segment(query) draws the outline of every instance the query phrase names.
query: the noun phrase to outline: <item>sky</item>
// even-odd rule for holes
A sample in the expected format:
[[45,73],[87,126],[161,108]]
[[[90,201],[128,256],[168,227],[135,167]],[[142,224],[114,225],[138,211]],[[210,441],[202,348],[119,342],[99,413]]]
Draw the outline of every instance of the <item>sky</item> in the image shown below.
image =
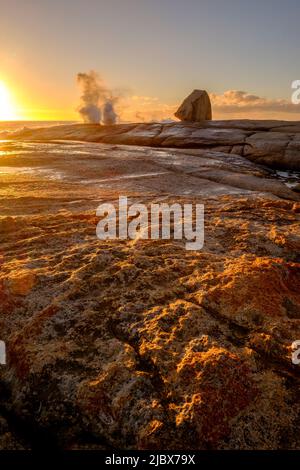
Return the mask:
[[299,106],[291,104],[291,83],[300,78],[300,26],[300,0],[166,0],[0,0],[0,84],[10,95],[11,117],[22,119],[79,119],[76,110],[79,98],[76,73],[96,70],[114,94],[119,96],[117,108],[121,120],[144,120],[172,118],[174,112],[182,100],[195,88],[207,90],[211,96],[214,118],[269,118],[300,119]]

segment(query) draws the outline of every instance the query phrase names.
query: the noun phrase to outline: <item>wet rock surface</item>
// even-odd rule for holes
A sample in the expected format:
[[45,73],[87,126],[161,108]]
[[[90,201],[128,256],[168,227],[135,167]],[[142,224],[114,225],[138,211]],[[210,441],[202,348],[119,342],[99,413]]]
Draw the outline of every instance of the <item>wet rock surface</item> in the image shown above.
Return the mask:
[[256,120],[212,121],[208,120],[203,122],[146,123],[140,124],[122,124],[111,126],[102,126],[91,124],[63,125],[48,128],[34,129],[26,129],[13,133],[3,135],[10,139],[34,139],[41,140],[66,139],[117,144],[180,148],[189,148],[207,149],[240,155],[256,163],[263,164],[276,169],[300,170],[300,123],[296,121],[270,121]]
[[[1,367],[0,448],[28,448],[36,446],[70,449],[274,449],[299,448],[300,405],[299,400],[299,367],[291,362],[291,343],[300,338],[300,212],[299,193],[289,188],[266,168],[235,153],[206,149],[173,149],[70,142],[32,142],[28,140],[2,143],[0,194],[0,332],[7,345],[7,365]],[[119,195],[127,195],[130,202],[200,203],[205,205],[205,243],[202,251],[186,251],[184,240],[123,240],[101,241],[96,238],[96,207],[102,202],[117,202]],[[228,132],[238,146],[244,130]],[[163,131],[177,139],[172,125]]]

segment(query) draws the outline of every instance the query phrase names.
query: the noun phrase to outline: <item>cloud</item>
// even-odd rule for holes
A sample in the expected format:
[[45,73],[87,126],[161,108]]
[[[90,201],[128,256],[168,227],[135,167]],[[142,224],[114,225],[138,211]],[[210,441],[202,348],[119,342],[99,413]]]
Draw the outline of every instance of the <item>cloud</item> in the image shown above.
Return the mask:
[[[213,113],[213,119],[275,119],[300,120],[300,105],[294,105],[291,101],[283,99],[268,99],[245,91],[235,90],[228,90],[221,94],[210,93]],[[117,113],[121,116],[121,121],[142,122],[169,120],[169,119],[176,120],[174,114],[181,103],[169,104],[163,103],[156,97],[134,95],[121,97],[117,105]]]
[[174,113],[178,107],[178,104],[173,105],[165,104],[155,97],[132,95],[133,96],[122,97],[117,105],[117,111],[120,116],[122,121],[146,122],[153,121],[158,121],[170,119],[175,119]]
[[288,119],[300,119],[300,105],[296,105],[291,102],[291,100],[279,99],[269,99],[252,94],[245,91],[229,90],[220,95],[212,93],[210,94],[213,110],[214,117],[221,114],[228,118],[228,115],[233,115],[239,117],[242,115],[251,118],[258,116],[261,118],[270,118],[270,114],[276,119],[284,117]]

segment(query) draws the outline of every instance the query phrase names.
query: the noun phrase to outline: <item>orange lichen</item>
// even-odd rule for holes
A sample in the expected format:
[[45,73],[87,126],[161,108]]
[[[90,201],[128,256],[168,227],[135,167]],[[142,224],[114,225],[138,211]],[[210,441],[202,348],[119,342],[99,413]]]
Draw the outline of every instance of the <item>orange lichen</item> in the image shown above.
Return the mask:
[[27,270],[29,271],[22,271],[15,273],[8,278],[8,285],[10,290],[13,295],[17,295],[26,296],[33,288],[37,281],[37,277],[34,272]]
[[196,353],[192,356],[185,357],[177,369],[181,382],[185,383],[191,394],[180,410],[176,418],[177,426],[181,426],[188,421],[194,428],[198,435],[198,440],[215,446],[219,440],[229,432],[230,426],[230,420],[236,416],[250,404],[257,396],[257,389],[250,370],[249,366],[236,355],[221,349],[213,348],[203,353]]

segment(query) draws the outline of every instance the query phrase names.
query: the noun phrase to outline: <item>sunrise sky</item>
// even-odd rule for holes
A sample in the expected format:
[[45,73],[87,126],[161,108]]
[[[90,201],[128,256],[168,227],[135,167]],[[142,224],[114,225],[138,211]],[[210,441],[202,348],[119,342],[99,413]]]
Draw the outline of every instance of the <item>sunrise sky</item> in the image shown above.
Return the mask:
[[117,107],[122,120],[144,120],[169,118],[183,98],[195,88],[204,88],[211,94],[214,118],[234,118],[238,117],[300,119],[299,106],[291,105],[291,82],[300,78],[299,52],[300,48],[300,0],[161,0],[0,0],[0,119],[59,120],[78,119],[76,109],[79,94],[75,79],[77,72],[96,70],[103,78],[109,88],[120,97]]

